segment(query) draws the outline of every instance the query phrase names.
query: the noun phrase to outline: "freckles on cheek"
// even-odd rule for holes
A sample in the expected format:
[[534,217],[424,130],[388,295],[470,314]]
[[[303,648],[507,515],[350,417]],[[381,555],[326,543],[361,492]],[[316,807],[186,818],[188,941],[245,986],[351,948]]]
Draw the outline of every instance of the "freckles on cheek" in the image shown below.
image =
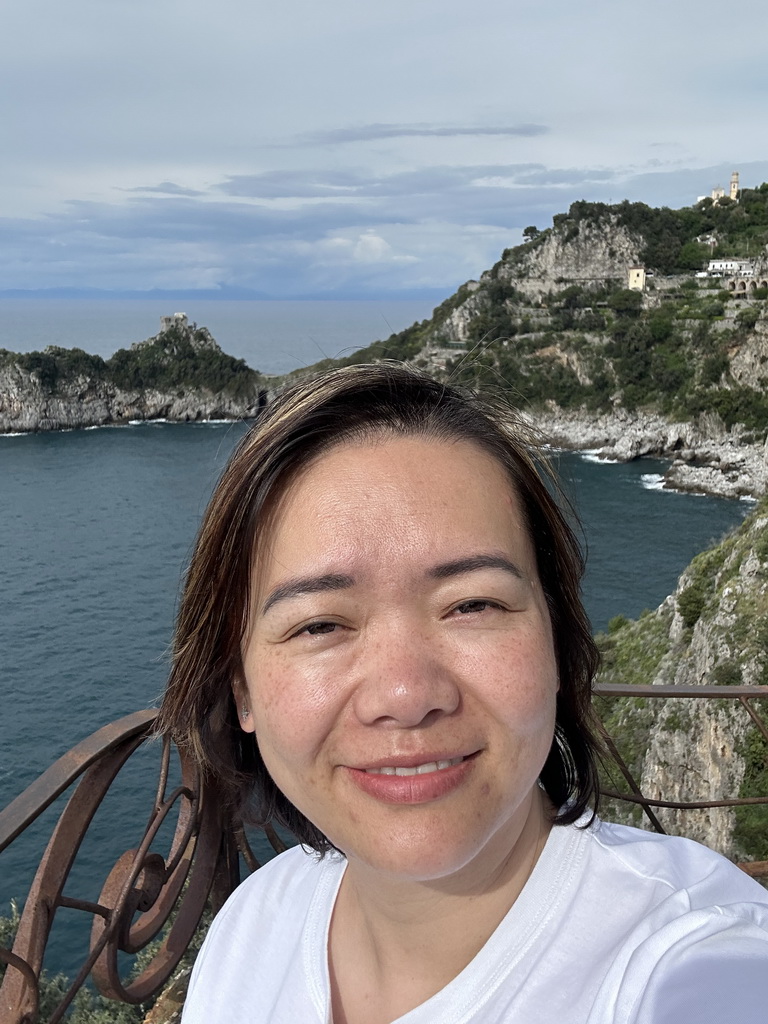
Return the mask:
[[313,738],[317,736],[320,724],[328,721],[332,696],[327,685],[313,673],[301,672],[282,666],[267,666],[251,675],[249,682],[249,690],[252,702],[257,734],[261,731],[263,738],[272,737],[276,740],[298,747],[312,744]]

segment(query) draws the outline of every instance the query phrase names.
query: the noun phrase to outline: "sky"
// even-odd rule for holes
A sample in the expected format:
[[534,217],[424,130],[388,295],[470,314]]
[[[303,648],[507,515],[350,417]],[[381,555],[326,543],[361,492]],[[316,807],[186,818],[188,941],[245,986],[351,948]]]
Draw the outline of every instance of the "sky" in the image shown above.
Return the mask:
[[768,180],[765,132],[768,109],[768,4],[745,0],[736,8],[710,0],[645,0],[644,4],[562,0],[390,0],[377,4],[348,0],[283,0],[278,4],[223,0],[23,0],[0,12],[0,293],[12,290],[204,291],[208,294],[348,298],[452,290],[492,265],[528,224],[542,228],[576,199],[618,202],[625,198],[674,207],[692,204],[738,169],[745,187]]

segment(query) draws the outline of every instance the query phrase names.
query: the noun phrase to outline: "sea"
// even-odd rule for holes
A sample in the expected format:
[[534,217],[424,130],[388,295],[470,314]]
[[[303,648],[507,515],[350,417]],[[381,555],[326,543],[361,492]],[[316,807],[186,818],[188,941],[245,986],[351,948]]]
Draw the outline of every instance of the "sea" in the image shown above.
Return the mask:
[[[233,423],[179,424],[156,422],[46,434],[0,436],[0,807],[5,806],[59,756],[98,727],[158,702],[167,673],[169,644],[181,580],[208,496],[232,449],[247,427]],[[25,352],[51,343],[106,355],[157,332],[161,315],[181,311],[210,330],[225,350],[264,372],[277,373],[358,348],[431,315],[431,304],[414,300],[282,302],[258,301],[179,303],[176,309],[155,300],[0,300],[0,347]],[[594,454],[552,453],[581,522],[588,561],[583,595],[594,629],[603,631],[613,615],[632,617],[655,607],[674,589],[678,576],[693,556],[740,523],[750,503],[668,492],[660,487],[665,464],[653,459],[618,465],[599,460]],[[79,855],[69,894],[95,900],[109,868],[124,849],[137,844],[151,807],[157,748],[144,752],[111,795]],[[61,803],[0,855],[0,915],[13,899],[23,899]],[[60,910],[48,960],[49,969],[72,972],[82,959],[88,931],[82,911]]]

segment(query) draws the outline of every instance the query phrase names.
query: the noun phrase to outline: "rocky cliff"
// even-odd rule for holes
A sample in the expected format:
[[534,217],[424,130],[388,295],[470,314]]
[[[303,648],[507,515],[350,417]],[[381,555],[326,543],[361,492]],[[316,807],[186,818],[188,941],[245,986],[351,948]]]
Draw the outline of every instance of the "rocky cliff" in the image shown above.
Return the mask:
[[768,440],[754,441],[754,434],[736,426],[728,430],[717,413],[703,413],[691,422],[674,422],[654,412],[629,411],[619,407],[610,412],[586,412],[582,410],[565,410],[554,406],[537,410],[528,417],[538,430],[555,445],[572,450],[589,451],[607,460],[623,462],[645,457],[671,460],[663,479],[663,486],[676,490],[711,494],[729,498],[757,497],[768,492]]
[[[695,687],[706,685],[768,686],[768,502],[763,501],[735,532],[713,548],[697,556],[681,576],[677,588],[658,609],[633,622],[613,620],[608,634],[600,639],[604,659],[600,682]],[[714,801],[734,797],[768,796],[768,746],[739,700],[682,698],[665,700],[618,698],[603,709],[609,730],[613,733],[643,791],[651,798],[675,801]],[[687,810],[660,809],[657,813],[665,829],[702,841],[730,857],[741,860],[768,859],[768,814],[763,807],[745,807]],[[610,806],[607,813],[643,824],[639,812]],[[768,718],[768,700],[759,700],[755,706]],[[610,771],[614,785],[618,775]]]
[[[514,287],[519,291],[531,297],[545,294],[563,282],[600,283],[613,280],[626,284],[628,266],[638,263],[644,245],[643,236],[621,224],[618,216],[609,214],[607,216],[572,224],[541,233],[529,246],[507,251],[496,273],[497,279]],[[480,279],[481,283],[492,280],[492,272]]]
[[117,353],[106,361],[77,350],[50,348],[41,353],[22,354],[0,351],[0,433],[69,429],[141,420],[164,419],[180,422],[213,419],[236,419],[254,417],[265,397],[265,380],[242,361],[226,356],[205,328],[178,326]]
[[[627,289],[629,267],[650,254],[669,262],[676,211],[639,211],[630,203],[612,207],[579,202],[531,241],[504,252],[501,261],[475,281],[469,281],[435,311],[432,319],[390,339],[393,355],[409,358],[446,377],[508,389],[546,435],[562,447],[597,450],[604,458],[627,460],[647,455],[671,459],[666,486],[733,497],[760,496],[768,491],[768,304],[755,279],[740,292],[732,280],[696,277],[693,272],[648,276],[644,292]],[[678,260],[696,257],[702,246],[677,239]],[[758,196],[768,218],[768,189]],[[695,220],[692,211],[678,211]]]

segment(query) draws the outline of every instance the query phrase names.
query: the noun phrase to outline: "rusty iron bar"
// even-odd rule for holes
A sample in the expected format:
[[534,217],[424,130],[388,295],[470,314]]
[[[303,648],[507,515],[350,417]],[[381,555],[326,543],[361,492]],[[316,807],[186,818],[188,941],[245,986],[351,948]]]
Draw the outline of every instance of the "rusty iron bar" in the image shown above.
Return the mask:
[[720,800],[686,801],[667,801],[645,797],[642,793],[630,794],[610,790],[602,789],[600,794],[609,798],[622,800],[644,806],[681,810],[700,809],[735,806],[764,805],[768,804],[768,797],[733,798]]
[[[602,720],[598,719],[598,725],[604,742],[622,774],[637,798],[637,802],[641,804],[644,812],[650,821],[655,831],[665,835],[667,833],[652,810],[648,802],[643,795],[639,786],[634,778],[610,735],[605,728]],[[606,791],[604,795],[610,795]]]
[[[694,686],[614,684],[599,684],[594,687],[594,696],[605,697],[623,697],[661,699],[726,699],[739,701],[764,739],[768,744],[768,727],[750,702],[755,698],[768,698],[768,686],[743,686],[709,685]],[[666,832],[651,809],[655,807],[678,810],[686,810],[768,804],[768,797],[733,798],[721,800],[687,801],[667,801],[645,797],[632,775],[603,724],[602,720],[598,719],[598,724],[605,743],[633,793],[602,789],[602,796],[640,805],[658,832]],[[746,864],[738,865],[746,870]]]
[[738,864],[738,867],[746,873],[753,877],[760,878],[768,875],[768,861],[752,861]]
[[768,686],[690,685],[683,686],[669,685],[602,684],[596,684],[593,690],[595,696],[608,696],[666,698],[727,698],[725,699],[768,697]]
[[742,694],[739,699],[742,704],[745,708],[752,719],[754,723],[761,733],[767,744],[768,742],[768,728],[762,719],[752,706],[749,697]]
[[83,740],[63,755],[17,797],[0,812],[0,853],[88,768],[102,757],[115,742],[128,740],[136,736],[145,737],[157,714],[156,710],[150,709],[131,714],[105,726]]
[[252,873],[262,866],[256,857],[252,848],[248,840],[242,824],[234,830],[234,839],[238,850],[242,856],[248,870]]
[[[140,733],[134,733],[125,741],[113,735],[101,758],[93,758],[58,820],[38,868],[25,903],[12,951],[27,962],[38,978],[42,969],[44,953],[61,893],[87,829],[103,797],[122,766],[144,738]],[[17,1008],[24,1015],[36,1014],[37,1008],[24,976],[9,968],[6,972],[0,992],[0,1006]]]
[[287,849],[286,845],[277,833],[271,823],[267,823],[264,827],[265,834],[275,852],[279,854],[283,852]]

